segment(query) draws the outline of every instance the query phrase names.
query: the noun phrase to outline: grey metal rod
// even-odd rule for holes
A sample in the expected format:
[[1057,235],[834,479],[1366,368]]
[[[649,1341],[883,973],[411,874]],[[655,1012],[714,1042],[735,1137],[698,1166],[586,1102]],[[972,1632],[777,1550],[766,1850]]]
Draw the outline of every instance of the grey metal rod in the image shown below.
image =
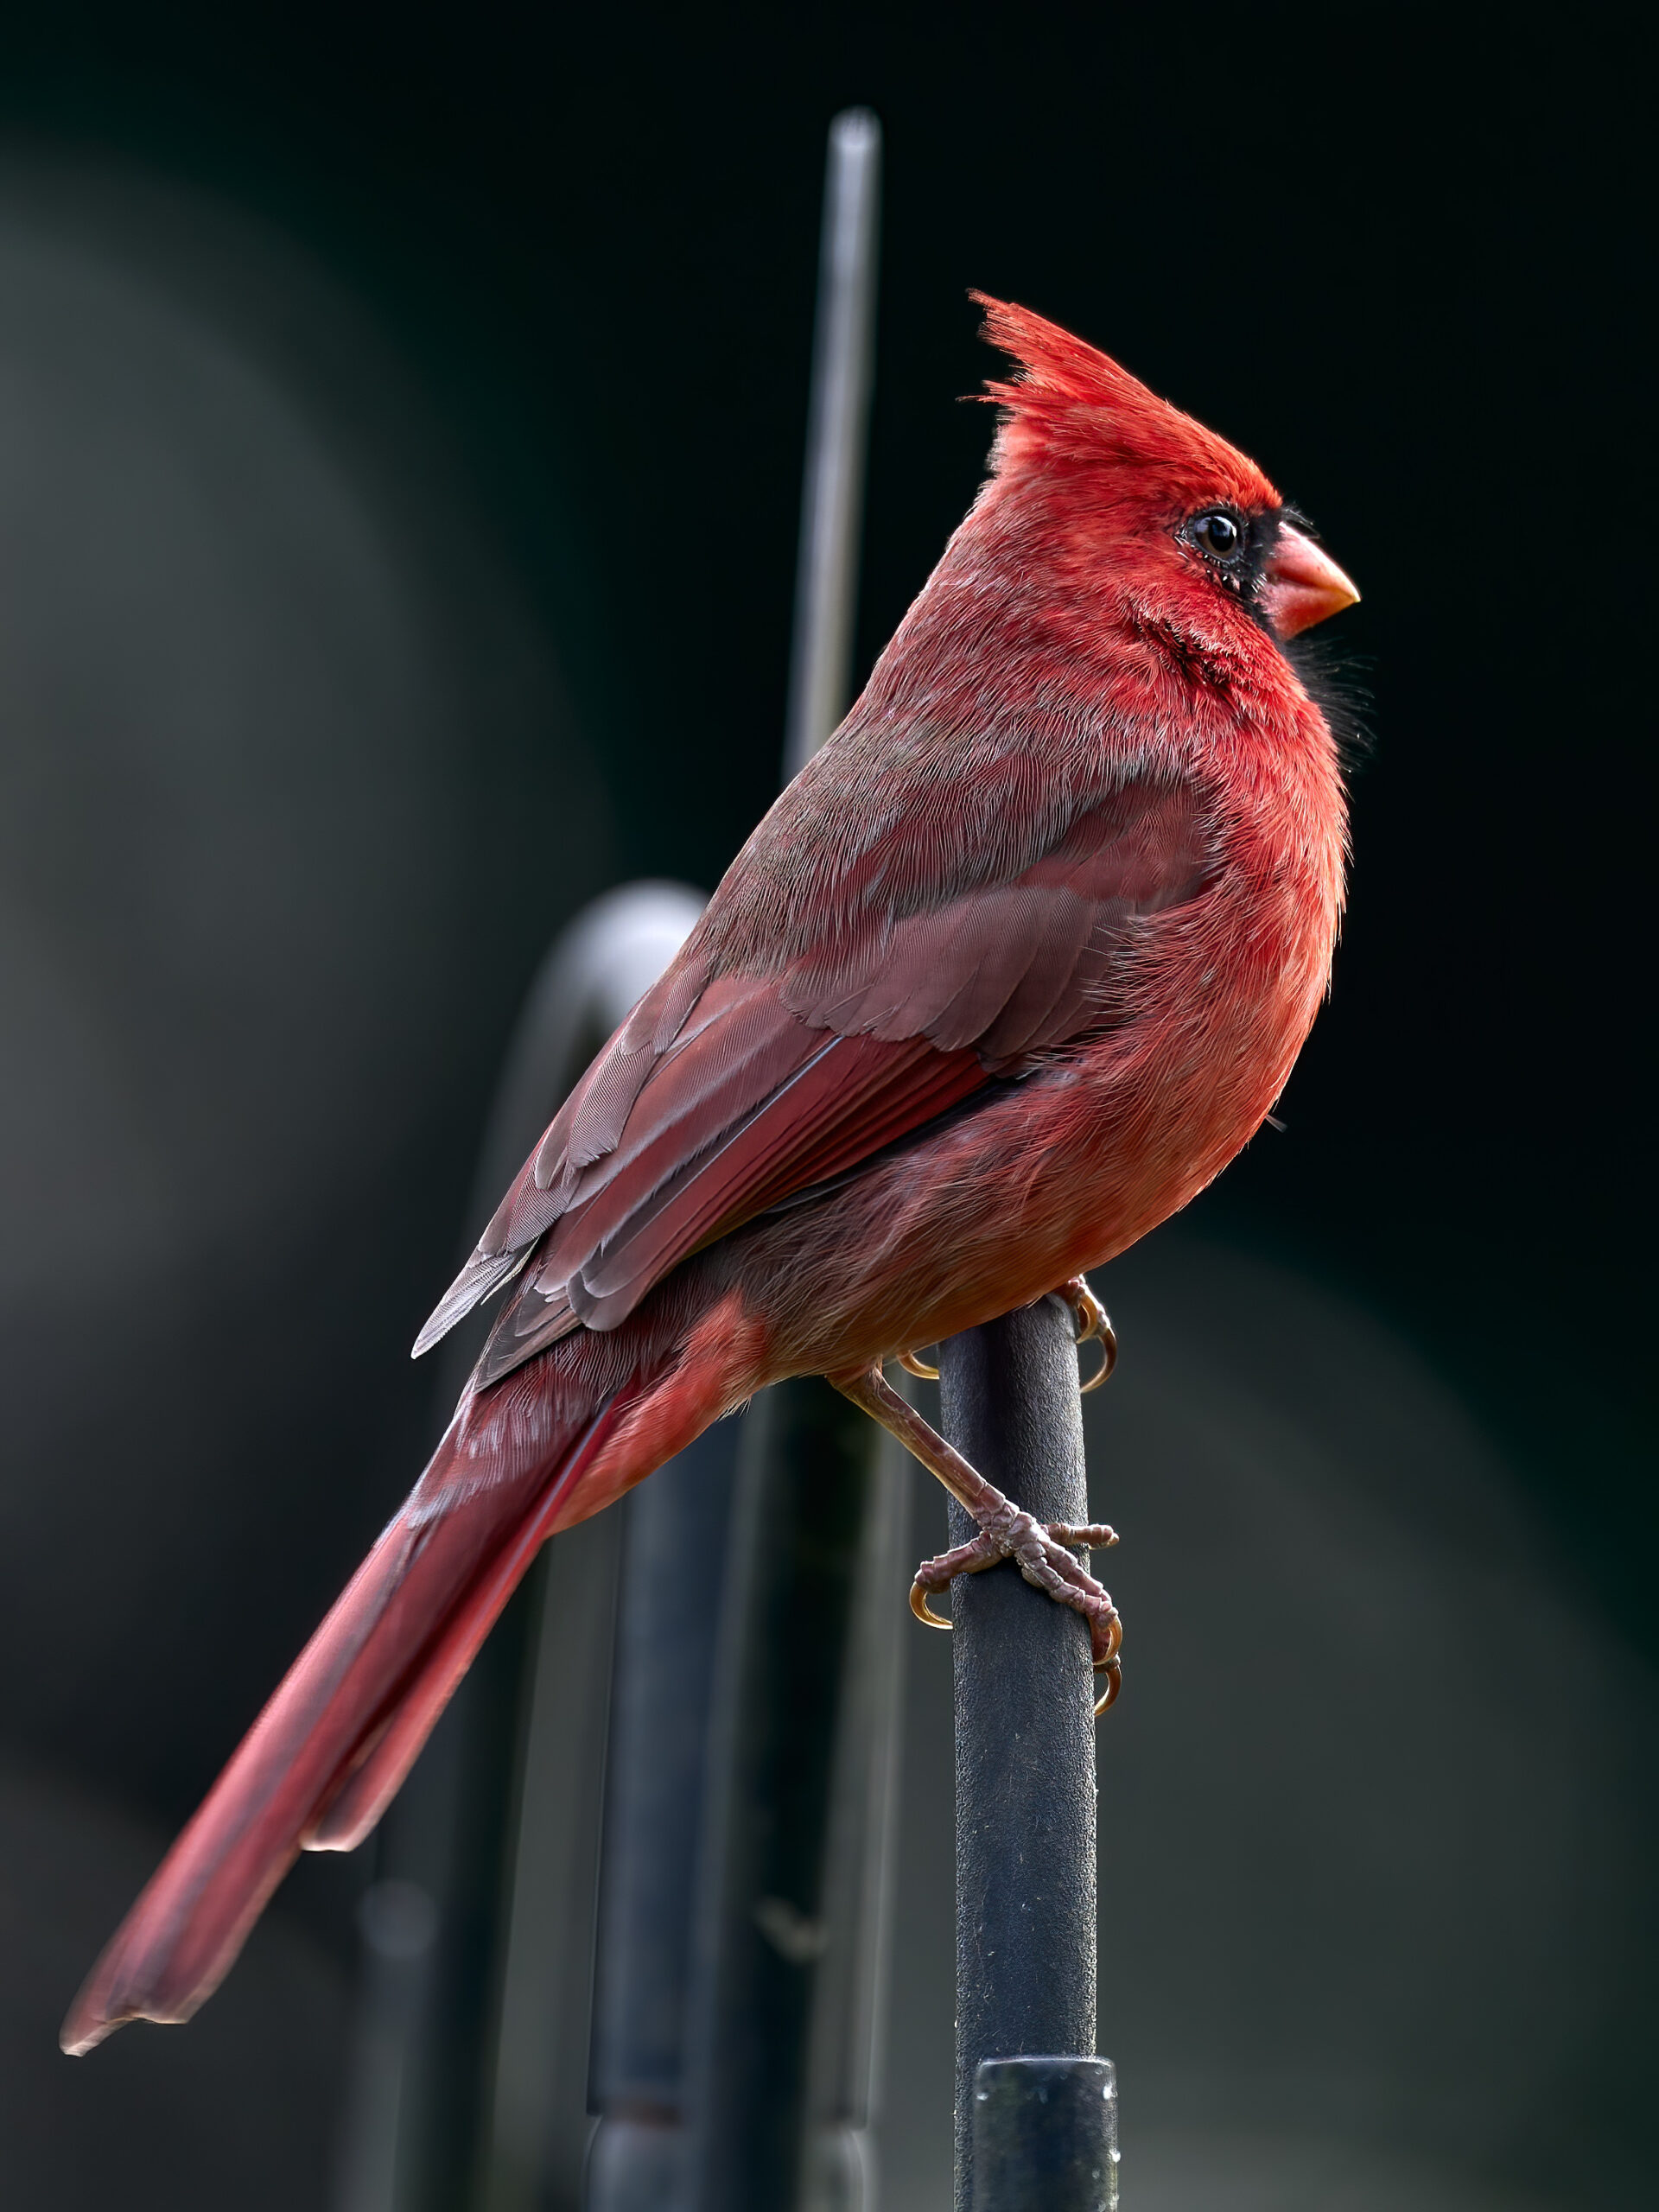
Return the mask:
[[[606,1516],[572,1532],[535,1567],[475,1663],[385,1822],[377,1845],[377,1884],[365,1900],[357,2063],[345,2121],[339,2212],[442,2212],[461,2202],[488,2209],[532,2197],[550,2207],[574,2206],[588,2132],[585,2070],[600,1778],[618,1517]],[[599,899],[562,933],[530,991],[500,1079],[465,1225],[465,1251],[588,1057],[664,967],[701,912],[702,895],[681,885],[643,882]],[[439,1422],[447,1418],[488,1323],[485,1315],[458,1331],[442,1356]]]
[[[817,1379],[781,1383],[748,1416],[737,1487],[711,1752],[687,2049],[688,2202],[697,2212],[854,2212],[866,2200],[863,2151],[882,1974],[883,1891],[891,1847],[892,1727],[900,1648],[862,1587],[872,1576],[892,1580],[904,1488],[878,1432]],[[849,701],[874,314],[880,128],[868,110],[838,114],[830,132],[784,772],[791,778],[830,735]]]
[[686,2173],[686,2037],[697,1872],[696,1842],[703,1823],[711,1712],[735,1463],[744,1424],[728,1421],[708,1432],[627,1498],[613,1683],[591,2074],[591,2104],[598,2118],[582,2197],[588,2212],[670,2212],[683,2203]]
[[973,2122],[974,2212],[1118,2212],[1117,2097],[1112,2062],[1098,2057],[1032,2056],[981,2062],[976,2075]]
[[[586,2129],[576,2042],[586,2034],[591,1860],[602,1747],[584,1743],[577,1776],[554,1702],[528,1695],[537,1651],[593,1591],[550,1592],[541,1569],[472,1675],[389,1828],[382,1872],[395,1884],[423,1883],[436,1912],[423,1963],[373,1974],[347,2163],[352,2212],[445,2201],[467,2192],[482,2207],[574,2203]],[[690,1872],[705,1811],[704,1745],[731,1485],[734,1432],[728,1428],[630,1500],[620,1616],[598,2027],[591,2087],[601,2121],[585,2190],[594,2212],[668,2204],[684,2174],[683,2060],[692,1930]],[[830,733],[846,705],[850,683],[874,308],[880,128],[868,111],[850,110],[831,124],[785,759],[786,780]],[[854,1584],[872,1531],[893,1530],[896,1476],[879,1477],[863,1438],[849,1449],[861,1470],[836,1510],[866,1516],[823,1619],[818,1672],[834,1679],[823,1738],[804,1763],[785,1760],[772,1782],[797,1810],[829,1793],[846,1799],[836,1832],[875,1857],[824,1891],[836,1938],[794,2030],[795,2128],[855,2135],[866,2115],[883,1840],[892,1672],[872,1647],[847,1658]],[[586,1058],[656,976],[696,916],[696,900],[674,887],[639,886],[599,902],[566,937],[531,995],[486,1146],[481,1219]],[[779,1478],[787,1491],[841,1435],[846,1409],[836,1400],[815,1446],[798,1401],[779,1408],[795,1461]],[[515,1732],[524,1729],[518,1798],[546,1816],[504,1853]],[[582,1646],[566,1662],[608,1666],[609,1639],[583,1612]],[[607,1522],[585,1577],[609,1590],[618,1516]],[[771,1728],[763,1690],[738,1731],[749,1758]],[[493,1994],[500,2015],[490,2064],[476,2064]],[[864,1757],[829,1723],[838,1714],[857,1722],[870,1745]],[[565,1870],[561,1922],[544,1910],[553,1865]],[[647,1648],[671,1619],[680,1630],[665,1666]],[[706,1872],[703,1887],[732,1895],[729,1871]],[[576,1569],[582,1530],[558,1548]],[[753,1926],[744,1904],[735,1943]]]
[[[1090,1637],[1083,1619],[1026,1583],[1007,1563],[952,1584],[957,1764],[957,2003],[956,2202],[958,2212],[974,2212],[974,2090],[981,2062],[1033,2054],[1092,2055],[1096,2031],[1096,1790]],[[1058,1301],[1046,1300],[949,1342],[940,1349],[942,1428],[950,1441],[993,1482],[1043,1522],[1088,1520],[1077,1363],[1070,1321]],[[952,1544],[976,1534],[967,1516],[950,1506]]]
[[[696,2212],[786,2212],[808,2199],[851,2210],[863,2196],[857,2158],[823,2160],[815,2137],[823,2123],[857,2124],[862,2111],[814,2112],[814,2023],[831,1987],[841,1984],[850,2008],[860,1983],[855,1955],[868,1934],[859,1896],[847,1897],[830,1862],[835,1789],[850,1720],[879,1726],[878,1712],[855,1713],[860,1585],[874,1524],[881,1521],[883,1471],[872,1423],[816,1377],[768,1390],[748,1417],[734,1510],[725,1641],[716,1699],[697,1962],[687,2044],[691,2170],[688,2201]],[[862,2044],[861,2022],[842,2017],[839,2037]]]
[[849,702],[855,633],[858,556],[862,516],[868,409],[873,379],[881,137],[880,124],[868,109],[842,111],[831,124],[827,159],[820,266],[784,762],[784,780],[791,780],[835,728]]

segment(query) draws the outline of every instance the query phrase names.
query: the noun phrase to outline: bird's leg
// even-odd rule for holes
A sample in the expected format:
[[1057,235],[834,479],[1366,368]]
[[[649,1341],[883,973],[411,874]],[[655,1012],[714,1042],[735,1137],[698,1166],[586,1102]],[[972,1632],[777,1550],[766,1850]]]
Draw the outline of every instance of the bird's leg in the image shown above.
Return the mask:
[[1120,1680],[1121,1620],[1109,1594],[1067,1547],[1105,1548],[1116,1542],[1116,1532],[1103,1524],[1041,1526],[982,1476],[890,1385],[879,1364],[858,1375],[830,1378],[842,1393],[888,1430],[944,1487],[976,1522],[981,1534],[975,1539],[919,1566],[912,1586],[911,1605],[918,1618],[938,1628],[951,1625],[927,1605],[927,1594],[944,1591],[957,1573],[977,1572],[1012,1557],[1024,1579],[1084,1617],[1090,1627],[1094,1669],[1107,1673],[1107,1687],[1095,1710],[1101,1713],[1115,1700]]

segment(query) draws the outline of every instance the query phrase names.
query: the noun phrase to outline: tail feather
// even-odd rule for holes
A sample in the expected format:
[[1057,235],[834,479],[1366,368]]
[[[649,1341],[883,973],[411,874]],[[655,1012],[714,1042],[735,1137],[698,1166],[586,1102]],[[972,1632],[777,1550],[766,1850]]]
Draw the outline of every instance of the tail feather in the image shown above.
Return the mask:
[[348,1849],[369,1832],[407,1772],[469,1662],[624,1408],[613,1395],[569,1443],[532,1472],[461,1491],[442,1513],[416,1503],[432,1491],[432,1471],[385,1532],[271,1699],[92,1969],[62,2029],[63,2049],[81,2054],[131,2018],[182,2022],[213,1993],[301,1848]]
[[572,1484],[613,1425],[619,1410],[614,1402],[594,1423],[544,1492],[537,1509],[506,1541],[475,1582],[423,1665],[422,1673],[402,1698],[384,1733],[371,1740],[361,1762],[302,1838],[302,1848],[316,1851],[351,1851],[370,1834],[401,1785],[455,1689],[543,1541]]

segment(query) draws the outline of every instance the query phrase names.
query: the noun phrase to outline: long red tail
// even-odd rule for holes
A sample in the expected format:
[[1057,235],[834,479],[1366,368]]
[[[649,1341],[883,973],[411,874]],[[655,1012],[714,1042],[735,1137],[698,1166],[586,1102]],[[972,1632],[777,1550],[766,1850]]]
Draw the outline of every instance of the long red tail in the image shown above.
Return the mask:
[[350,1849],[370,1831],[398,1786],[500,1611],[555,1523],[574,1518],[572,1493],[619,1422],[632,1394],[624,1389],[574,1419],[563,1419],[537,1452],[483,1451],[466,1401],[416,1491],[386,1529],[262,1713],[94,1967],[61,2031],[64,2050],[81,2054],[130,2018],[188,2019],[222,1980],[264,1906],[302,1848]]

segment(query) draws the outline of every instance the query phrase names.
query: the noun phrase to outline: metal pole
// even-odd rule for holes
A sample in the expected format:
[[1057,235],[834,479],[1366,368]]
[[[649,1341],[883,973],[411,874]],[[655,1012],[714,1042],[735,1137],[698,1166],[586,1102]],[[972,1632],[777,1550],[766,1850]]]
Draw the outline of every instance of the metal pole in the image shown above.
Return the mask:
[[[1036,2196],[975,2195],[975,2080],[983,2061],[1058,2053],[1059,2063],[1093,2053],[1096,2031],[1096,1791],[1090,1635],[1083,1620],[1026,1583],[1009,1562],[952,1584],[957,1765],[957,1992],[956,2212],[1011,2212]],[[1084,1522],[1089,1519],[1077,1360],[1070,1321],[1058,1301],[1046,1300],[940,1347],[942,1428],[952,1445],[1041,1522]],[[1082,2105],[1060,2103],[1044,2124],[1051,2133],[1075,2126]],[[1094,2199],[1043,2197],[1051,2212],[1093,2212]],[[967,1515],[950,1506],[952,1544],[976,1534]]]
[[[574,2207],[588,2132],[585,2082],[597,1835],[619,1517],[608,1515],[571,1532],[531,1572],[447,1713],[377,1838],[376,1881],[364,1900],[356,2063],[348,2100],[337,2203],[340,2212],[448,2212],[455,2205]],[[701,912],[702,897],[680,885],[639,884],[597,900],[560,936],[529,994],[499,1084],[466,1224],[466,1249],[586,1060],[671,957]],[[439,1418],[446,1420],[487,1324],[480,1319],[445,1348]]]
[[791,780],[835,728],[849,702],[855,639],[857,571],[874,362],[881,140],[880,122],[869,110],[842,111],[831,124],[829,141],[785,753],[784,779]]
[[[605,1950],[615,1980],[601,1998],[593,2083],[601,2124],[588,2180],[592,2212],[691,2206],[698,2212],[852,2212],[866,2197],[861,2145],[870,2110],[892,1807],[899,1613],[878,1607],[905,1546],[902,1475],[846,1402],[809,1382],[773,1391],[749,1431],[733,1505],[730,1433],[684,1457],[630,1504],[628,1592],[619,1626]],[[1116,2092],[1109,2063],[1082,2056],[1094,2042],[1094,1789],[1087,1631],[1003,1567],[958,1584],[954,1601],[958,1758],[957,2212],[1111,2212],[1116,2202]],[[462,2183],[474,2123],[458,2114],[450,2155],[431,2160],[433,2062],[460,2016],[425,1987],[458,1904],[507,1929],[491,2123],[474,2201],[491,2207],[572,2204],[585,2129],[578,2109],[548,2111],[547,2089],[569,2079],[586,2017],[599,1750],[564,1741],[573,1678],[601,1648],[616,1516],[603,1559],[568,1561],[584,1590],[526,1592],[531,1688],[545,1674],[555,1694],[533,1697],[519,1775],[519,1848],[499,1903],[471,1863],[448,1874],[461,1799],[476,1800],[454,1755],[429,1762],[432,1804],[388,1853],[365,1921],[370,1952],[386,1955],[365,2051],[365,2125],[357,2132],[347,2200],[391,2207]],[[832,126],[785,760],[793,773],[834,727],[848,693],[874,315],[880,126],[855,110]],[[944,1427],[962,1451],[1044,1520],[1087,1519],[1074,1356],[1065,1316],[1046,1302],[944,1348]],[[581,1063],[653,976],[696,908],[677,888],[643,886],[617,899],[674,904],[672,916],[591,910],[550,963],[526,1015],[483,1174],[491,1201]],[[524,1664],[499,1637],[502,1690],[486,1698],[484,1669],[467,1688],[491,1708],[486,1736],[513,1727]],[[481,1925],[463,1942],[480,1996],[500,1940]],[[715,1601],[728,1519],[734,1527],[716,1653]],[[533,1910],[556,1861],[560,1910]],[[597,1677],[576,1703],[591,1715],[604,1700]],[[671,1614],[671,1668],[652,1664]],[[488,1758],[492,1821],[504,1760]],[[712,1744],[702,1726],[717,1674]],[[952,1507],[952,1541],[972,1532]]]
[[[865,2153],[882,1980],[884,1900],[891,1847],[899,1614],[880,1610],[874,1588],[897,1588],[905,1522],[903,1474],[874,1426],[817,1380],[779,1385],[748,1418],[739,1467],[711,1757],[687,2050],[690,2163],[685,2202],[696,2212],[855,2212],[866,2200]],[[858,550],[873,357],[880,135],[874,116],[855,109],[836,117],[830,133],[785,761],[785,778],[796,774],[842,717],[851,690]]]
[[[618,1566],[640,1548],[637,1523],[683,1497],[688,1471],[677,1460],[625,1505],[563,1535],[540,1564],[520,1708],[520,1749],[494,1965],[493,2050],[485,2073],[488,2107],[468,2202],[475,2212],[574,2212],[581,2199],[589,2136],[588,2090],[602,1804],[607,1762],[617,1755],[611,1720],[612,1696],[639,1699],[637,1664],[630,1675],[632,1595]],[[503,1090],[503,1155],[518,1163],[588,1061],[672,957],[702,909],[702,895],[677,883],[639,883],[597,899],[563,936],[546,966],[525,1014],[526,1051]],[[691,1667],[659,1676],[658,1723],[673,1735],[700,1726],[704,1702]],[[722,1532],[717,1513],[702,1532],[706,1565],[717,1588]],[[511,1177],[512,1166],[492,1175],[493,1194]]]
[[[903,1548],[903,1482],[859,1416],[821,1385],[778,1392],[765,1421],[726,1426],[654,1478],[626,1509],[561,1540],[492,1640],[387,1826],[379,1904],[364,1922],[372,1961],[346,2197],[353,2212],[468,2202],[484,2212],[574,2206],[580,2187],[592,2212],[668,2212],[687,2184],[688,2021],[718,2037],[719,2062],[689,2086],[705,2177],[721,2164],[715,2139],[770,2145],[751,2172],[790,2177],[744,2200],[776,2212],[810,2167],[823,2206],[856,2204],[880,1980],[881,1908],[888,1854],[899,1614],[874,1606],[871,1586],[897,1587]],[[880,130],[868,111],[848,111],[831,127],[785,765],[791,776],[839,720],[849,687],[874,317]],[[564,938],[531,995],[484,1154],[482,1218],[574,1077],[684,936],[699,902],[675,887],[637,887],[600,902]],[[608,1773],[591,2093],[600,2124],[581,2183],[601,1770]],[[786,1964],[781,2039],[777,2005],[738,1959],[758,1939]],[[811,1676],[780,1707],[777,1659],[805,1635]],[[728,1546],[735,1452],[749,1430],[744,1534]],[[421,1955],[378,1961],[401,1902]],[[771,1619],[778,1576],[804,1601],[804,1622]],[[788,1834],[782,1855],[755,1857],[753,1815]],[[716,1791],[708,1779],[712,1702],[723,1751]],[[626,1554],[610,1674],[619,1530]],[[772,2069],[747,2073],[758,2028]],[[601,1726],[608,1688],[615,1699],[607,1762]],[[719,2184],[700,2201],[736,2212]],[[718,1645],[723,1689],[710,1697]]]
[[[738,1477],[726,1634],[720,1665],[689,2050],[692,2170],[687,2202],[698,2212],[783,2212],[804,2204],[852,2212],[866,2200],[861,2127],[868,2116],[868,2083],[856,2062],[868,2050],[862,2010],[874,1999],[865,1958],[872,1936],[867,1891],[849,1889],[830,1857],[830,1837],[851,1826],[886,1829],[885,1773],[850,1777],[841,1748],[877,1737],[895,1701],[860,1665],[855,1638],[862,1571],[887,1525],[889,1470],[859,1413],[816,1380],[770,1390],[751,1414]],[[815,2020],[834,2014],[833,2047],[815,2069]],[[815,2073],[848,2100],[837,2109],[815,2108]],[[901,1586],[891,1567],[884,1579],[889,1597]],[[838,1778],[851,1802],[834,1802]]]
[[1112,2062],[1103,2058],[1022,2056],[982,2061],[976,2070],[973,2115],[974,2212],[1118,2212],[1117,2097]]
[[709,1432],[627,1498],[607,1791],[590,2086],[591,2106],[597,2117],[582,2197],[588,2212],[678,2212],[686,2184],[686,2043],[699,1835],[703,1828],[718,1632],[726,1589],[734,1471],[745,1422],[729,1421]]

